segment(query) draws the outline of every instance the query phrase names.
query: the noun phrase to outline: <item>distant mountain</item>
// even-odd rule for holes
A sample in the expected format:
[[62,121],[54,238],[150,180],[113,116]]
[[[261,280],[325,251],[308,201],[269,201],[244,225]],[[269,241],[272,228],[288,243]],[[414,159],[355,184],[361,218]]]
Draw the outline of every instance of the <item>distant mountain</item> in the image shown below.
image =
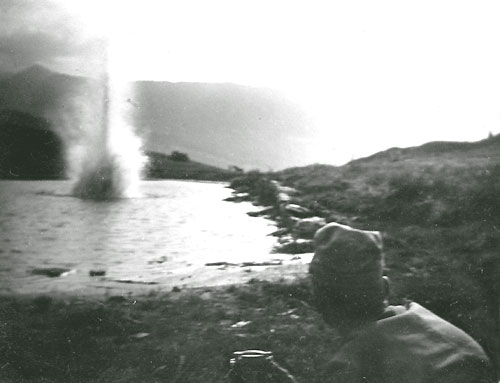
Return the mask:
[[[295,165],[306,165],[300,142],[309,136],[307,116],[299,107],[273,90],[229,84],[150,82],[145,81],[133,83],[134,93],[124,96],[134,107],[134,126],[144,141],[144,149],[148,151],[167,152],[178,150],[189,153],[196,160],[224,167],[235,165],[246,168],[277,169]],[[93,80],[55,73],[41,66],[35,66],[5,78],[0,77],[0,109],[13,109],[48,118],[54,122],[54,128],[66,141],[78,136],[78,123],[68,123],[72,116],[81,113],[74,101],[76,95],[89,99],[93,96]]]
[[47,118],[58,113],[60,114],[69,106],[69,102],[71,95],[77,93],[78,88],[88,80],[80,77],[75,77],[53,72],[40,65],[35,65],[25,70],[0,79],[0,110],[16,110],[34,115],[35,116]]
[[138,82],[135,87],[139,105],[136,125],[146,137],[151,148],[158,151],[164,148],[168,150],[179,149],[190,153],[204,162],[227,166],[231,164],[246,167],[257,167],[262,169],[281,168],[300,163],[302,151],[298,143],[307,133],[308,120],[298,107],[271,90],[254,88],[229,84],[180,83],[176,84],[161,82]]

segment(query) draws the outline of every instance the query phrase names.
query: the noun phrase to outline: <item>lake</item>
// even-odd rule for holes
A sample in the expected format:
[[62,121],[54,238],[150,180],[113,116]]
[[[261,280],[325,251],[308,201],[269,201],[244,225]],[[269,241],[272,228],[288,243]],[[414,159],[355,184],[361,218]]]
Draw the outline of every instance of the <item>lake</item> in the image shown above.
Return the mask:
[[[122,294],[138,288],[172,289],[172,287],[213,285],[240,282],[253,277],[252,268],[228,266],[205,266],[206,263],[221,262],[236,263],[256,261],[261,262],[290,256],[270,254],[277,238],[267,235],[276,230],[274,223],[263,218],[250,217],[245,213],[260,209],[249,203],[235,203],[222,201],[231,195],[231,190],[221,183],[170,181],[143,181],[140,186],[142,197],[100,202],[79,199],[70,195],[72,185],[71,181],[0,181],[0,293],[37,293]],[[55,267],[69,269],[62,276],[53,278],[32,273],[36,269],[45,269]]]

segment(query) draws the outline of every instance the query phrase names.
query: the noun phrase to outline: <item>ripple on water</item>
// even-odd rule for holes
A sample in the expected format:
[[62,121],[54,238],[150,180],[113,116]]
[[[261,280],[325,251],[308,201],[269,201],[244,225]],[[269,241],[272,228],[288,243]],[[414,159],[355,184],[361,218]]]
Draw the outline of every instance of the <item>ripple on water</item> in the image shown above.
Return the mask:
[[[72,185],[67,181],[3,183],[0,192],[0,204],[9,208],[0,212],[0,252],[4,261],[0,270],[0,280],[16,291],[31,292],[40,287],[46,290],[55,289],[83,290],[90,285],[90,277],[85,273],[67,278],[45,278],[35,281],[33,275],[25,275],[26,270],[62,265],[80,270],[89,270],[96,267],[109,270],[109,274],[127,280],[139,275],[147,279],[151,272],[161,274],[175,272],[192,263],[198,265],[213,261],[238,262],[252,260],[256,257],[268,256],[275,240],[265,236],[270,232],[264,219],[246,217],[245,206],[222,201],[231,193],[220,184],[204,184],[193,182],[159,181],[142,183],[144,194],[142,198],[98,203],[84,202],[76,198],[50,198],[55,197],[67,197]],[[169,260],[162,263],[165,253]]]

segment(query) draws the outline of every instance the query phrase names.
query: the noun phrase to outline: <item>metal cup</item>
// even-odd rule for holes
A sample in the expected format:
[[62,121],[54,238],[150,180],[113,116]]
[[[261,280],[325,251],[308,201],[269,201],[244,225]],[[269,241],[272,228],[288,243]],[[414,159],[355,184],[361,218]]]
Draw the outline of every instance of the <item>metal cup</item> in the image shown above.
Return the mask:
[[230,361],[231,370],[229,374],[230,383],[260,383],[268,381],[268,377],[273,357],[272,351],[252,350],[245,350],[243,351],[237,351],[233,353],[233,357]]

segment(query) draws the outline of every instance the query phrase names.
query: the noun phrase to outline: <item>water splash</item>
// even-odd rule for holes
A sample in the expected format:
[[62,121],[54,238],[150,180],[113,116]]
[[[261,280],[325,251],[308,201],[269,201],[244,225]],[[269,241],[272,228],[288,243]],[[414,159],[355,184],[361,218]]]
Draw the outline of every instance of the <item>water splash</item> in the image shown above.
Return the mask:
[[136,197],[140,196],[138,187],[145,162],[145,158],[141,150],[141,140],[134,133],[133,127],[127,123],[126,98],[129,90],[126,83],[113,81],[109,76],[103,76],[102,80],[98,82],[98,87],[92,90],[97,96],[98,102],[93,105],[86,102],[87,108],[82,113],[92,113],[80,128],[83,137],[80,144],[73,148],[72,162],[73,173],[76,180],[73,189],[73,195],[80,198],[95,200],[105,200]]

